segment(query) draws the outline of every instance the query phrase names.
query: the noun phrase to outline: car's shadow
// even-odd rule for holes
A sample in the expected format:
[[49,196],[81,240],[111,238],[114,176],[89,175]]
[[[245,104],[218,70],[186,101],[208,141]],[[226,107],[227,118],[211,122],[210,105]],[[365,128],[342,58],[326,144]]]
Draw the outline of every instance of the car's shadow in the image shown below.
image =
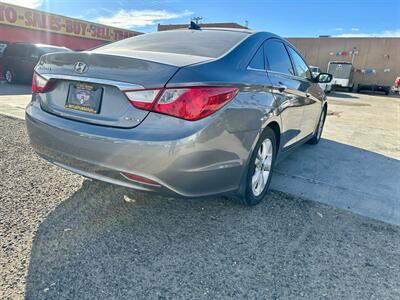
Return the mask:
[[[400,280],[398,268],[392,263],[399,254],[398,247],[399,228],[313,202],[292,198],[277,192],[271,192],[267,201],[253,208],[244,207],[228,198],[182,199],[166,198],[144,194],[98,182],[85,180],[82,187],[52,211],[39,226],[33,241],[26,286],[26,299],[67,299],[201,298],[278,298],[295,297],[316,298],[322,295],[339,295],[344,298],[362,298],[379,297],[379,291],[393,290]],[[359,159],[377,155],[371,152],[362,155]],[[380,158],[375,158],[375,163],[379,163]],[[379,281],[375,275],[379,270]]]
[[333,91],[327,94],[328,100],[331,97],[341,98],[350,99],[356,99],[361,98],[356,94],[351,93],[347,92],[347,93],[344,92]]
[[272,179],[271,187],[278,190],[297,195],[336,207],[349,210],[376,219],[395,224],[400,225],[400,189],[398,184],[400,176],[400,160],[367,150],[322,138],[317,147],[306,144],[293,152],[275,168],[275,173]]

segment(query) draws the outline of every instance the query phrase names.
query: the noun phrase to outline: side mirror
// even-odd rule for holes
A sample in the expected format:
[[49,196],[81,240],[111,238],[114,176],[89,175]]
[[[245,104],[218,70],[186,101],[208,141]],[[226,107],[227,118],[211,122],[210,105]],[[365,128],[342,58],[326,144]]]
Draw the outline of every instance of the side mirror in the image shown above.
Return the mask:
[[319,73],[315,78],[316,82],[321,83],[328,83],[332,81],[333,76],[331,74],[327,73]]

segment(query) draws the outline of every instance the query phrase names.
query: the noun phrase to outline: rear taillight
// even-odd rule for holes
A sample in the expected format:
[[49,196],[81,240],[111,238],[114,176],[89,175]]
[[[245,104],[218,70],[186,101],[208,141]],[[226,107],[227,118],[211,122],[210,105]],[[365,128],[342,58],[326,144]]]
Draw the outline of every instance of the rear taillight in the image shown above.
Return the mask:
[[154,102],[157,98],[157,97],[160,93],[161,89],[151,89],[149,90],[141,90],[125,91],[125,94],[133,105],[141,109],[148,110],[150,110]]
[[215,112],[236,96],[238,90],[237,88],[217,87],[196,87],[192,88],[166,89],[160,97],[152,110],[161,113],[181,118],[187,120],[196,120],[201,119]]
[[192,87],[188,88],[170,88],[161,90],[159,89],[148,90],[126,91],[125,94],[133,105],[139,108],[156,112],[192,121],[201,119],[214,113],[235,97],[238,92],[238,88],[226,87]]
[[42,77],[35,72],[33,75],[32,82],[32,93],[43,93],[47,92],[51,90],[53,86],[53,82]]

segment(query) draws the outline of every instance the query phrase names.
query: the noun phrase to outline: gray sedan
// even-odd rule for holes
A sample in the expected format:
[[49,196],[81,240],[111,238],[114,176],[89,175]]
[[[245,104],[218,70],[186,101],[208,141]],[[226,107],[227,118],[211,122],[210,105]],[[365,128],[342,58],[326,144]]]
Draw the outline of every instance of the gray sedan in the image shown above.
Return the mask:
[[195,197],[222,194],[237,195],[247,205],[257,204],[264,198],[268,190],[274,165],[289,152],[305,142],[317,144],[320,139],[327,110],[326,98],[318,83],[331,81],[331,76],[325,72],[313,77],[307,64],[292,44],[272,33],[222,29],[186,29],[145,34],[100,47],[90,51],[75,53],[56,53],[43,56],[36,67],[32,85],[32,100],[26,109],[26,122],[32,146],[40,156],[56,165],[84,176],[135,189],[176,196]]

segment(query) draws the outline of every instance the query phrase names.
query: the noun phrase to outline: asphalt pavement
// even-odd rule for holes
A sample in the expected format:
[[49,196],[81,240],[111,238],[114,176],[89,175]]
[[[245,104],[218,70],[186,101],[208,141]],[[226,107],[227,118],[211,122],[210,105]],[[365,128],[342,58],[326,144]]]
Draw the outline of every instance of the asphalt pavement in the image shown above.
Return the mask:
[[346,211],[278,192],[271,192],[263,203],[253,208],[243,207],[232,199],[219,197],[200,199],[174,199],[145,194],[103,183],[87,180],[51,165],[38,158],[29,147],[23,121],[0,115],[0,298],[53,299],[195,299],[245,299],[316,299],[400,299],[400,227],[378,221]]
[[[347,93],[331,92],[328,97],[328,113],[321,142],[318,146],[305,145],[299,148],[277,166],[271,185],[273,189],[323,203],[400,226],[400,121],[399,117],[400,105],[400,97],[396,95],[386,96],[377,94],[373,95],[354,93]],[[24,119],[24,109],[30,99],[30,87],[26,85],[10,85],[5,83],[0,85],[0,114],[12,116]]]
[[291,154],[277,166],[271,185],[274,189],[357,213],[400,226],[400,97],[396,95],[387,96],[376,94],[372,95],[353,93],[341,93],[335,92],[328,95],[328,114],[320,143],[316,146],[306,144],[295,151]]

